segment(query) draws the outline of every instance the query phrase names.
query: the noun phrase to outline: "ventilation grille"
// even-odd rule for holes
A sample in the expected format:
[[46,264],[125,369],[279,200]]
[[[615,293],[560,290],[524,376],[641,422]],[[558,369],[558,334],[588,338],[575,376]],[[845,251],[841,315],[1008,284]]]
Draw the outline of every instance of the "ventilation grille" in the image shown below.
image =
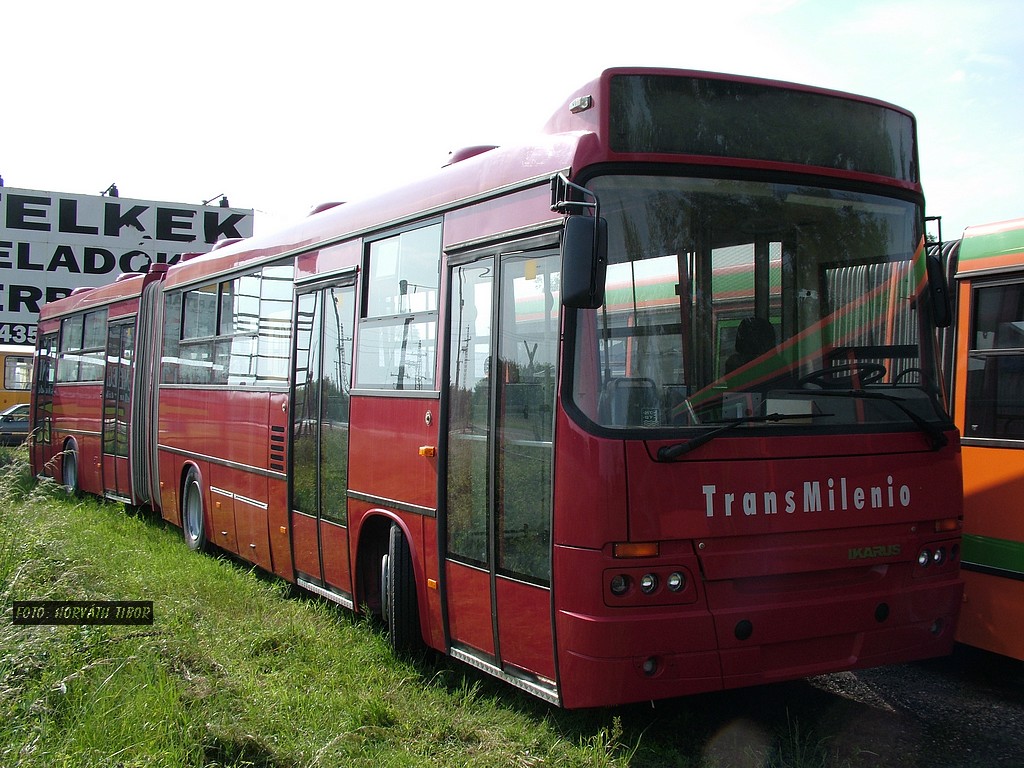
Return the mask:
[[269,458],[269,466],[272,471],[286,472],[285,451],[286,439],[284,427],[276,426],[271,427]]

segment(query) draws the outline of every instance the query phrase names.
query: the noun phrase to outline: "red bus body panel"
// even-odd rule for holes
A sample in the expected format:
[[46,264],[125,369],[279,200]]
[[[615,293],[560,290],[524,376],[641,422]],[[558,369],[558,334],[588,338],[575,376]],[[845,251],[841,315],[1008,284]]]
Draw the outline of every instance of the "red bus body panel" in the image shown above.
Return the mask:
[[461,638],[462,642],[489,656],[494,656],[496,652],[494,642],[490,593],[490,577],[488,572],[481,569],[449,561],[446,565],[446,584],[449,591],[463,596],[458,605],[449,607],[448,616],[450,631],[453,636]]
[[[81,384],[59,388],[53,402],[54,421],[62,426],[53,432],[54,455],[59,455],[66,441],[73,440],[77,446],[79,477],[79,488],[82,492],[102,496],[103,492],[102,465],[102,417],[103,383]],[[59,459],[52,466],[56,477],[61,477],[61,463]]]
[[[161,387],[159,417],[159,453],[161,505],[165,519],[180,525],[180,491],[188,466],[197,466],[202,473],[206,499],[208,541],[285,578],[293,578],[287,509],[287,482],[283,470],[272,470],[274,448],[273,433],[285,435],[288,422],[287,394],[263,392],[248,393],[230,389],[177,388]],[[217,421],[209,420],[209,414],[218,414]]]
[[[595,483],[571,481],[555,497],[578,511],[563,514],[558,542],[592,540],[593,547],[555,545],[556,624],[561,678],[589,681],[562,693],[566,707],[596,706],[608,699],[637,701],[784,680],[837,669],[876,666],[914,657],[949,654],[963,590],[955,562],[923,570],[908,563],[924,545],[954,547],[960,533],[935,532],[932,521],[938,512],[955,522],[960,515],[960,457],[956,447],[933,453],[920,433],[844,437],[840,449],[831,438],[718,439],[673,463],[653,461],[659,443],[603,441],[578,435],[568,423],[560,439],[587,444],[558,454],[558,478],[593,477],[595,464],[612,483],[608,495],[586,493]],[[642,574],[682,572],[688,586],[676,596],[662,588],[650,598],[635,592],[621,608],[600,587],[615,573],[629,574],[636,583]],[[605,541],[658,542],[658,556],[627,561],[613,556]],[[591,537],[591,529],[616,518],[627,524],[622,529]],[[777,511],[766,512],[765,493],[775,494]],[[616,492],[615,478],[629,478],[628,488]],[[654,658],[658,671],[649,675],[642,665]],[[804,510],[805,482],[811,509]]]
[[[423,507],[436,514],[438,478],[436,450],[438,441],[437,401],[432,399],[408,399],[389,397],[371,397],[353,396],[351,403],[351,422],[354,426],[350,436],[349,490]],[[433,455],[421,455],[421,448],[433,448]]]

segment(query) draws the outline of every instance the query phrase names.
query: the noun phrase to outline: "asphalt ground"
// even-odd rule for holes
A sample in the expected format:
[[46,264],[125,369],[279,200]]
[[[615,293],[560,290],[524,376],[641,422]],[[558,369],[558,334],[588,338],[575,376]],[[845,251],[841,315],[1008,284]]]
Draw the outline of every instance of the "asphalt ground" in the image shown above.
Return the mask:
[[[991,768],[999,766],[1024,768],[1024,662],[957,645],[952,656],[922,662],[833,675],[700,697],[701,719],[706,728],[704,753],[716,764],[742,768],[777,764],[841,766],[847,768]],[[784,758],[765,759],[764,755],[779,754],[781,741]]]

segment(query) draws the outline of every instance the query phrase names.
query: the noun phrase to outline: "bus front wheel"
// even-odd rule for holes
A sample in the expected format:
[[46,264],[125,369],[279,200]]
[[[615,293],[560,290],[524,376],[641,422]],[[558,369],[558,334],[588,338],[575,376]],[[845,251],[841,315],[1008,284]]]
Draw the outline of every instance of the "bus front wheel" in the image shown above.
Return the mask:
[[192,551],[201,551],[206,548],[205,513],[203,497],[200,477],[198,471],[192,467],[187,473],[183,488],[181,511],[183,536],[187,545]]
[[388,627],[390,644],[394,650],[401,652],[414,650],[423,642],[420,630],[415,580],[409,544],[398,525],[393,524],[390,528],[387,553],[382,559],[381,588],[383,618]]

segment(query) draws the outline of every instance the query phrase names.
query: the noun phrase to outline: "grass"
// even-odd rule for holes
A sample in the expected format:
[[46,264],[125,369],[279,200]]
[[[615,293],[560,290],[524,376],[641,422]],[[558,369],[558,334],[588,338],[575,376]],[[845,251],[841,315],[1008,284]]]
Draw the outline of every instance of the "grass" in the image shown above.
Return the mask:
[[[847,765],[820,739],[786,714],[759,728],[763,738],[734,738],[729,751],[711,749],[717,734],[734,719],[735,697],[725,694],[648,706],[578,712],[559,711],[434,653],[396,658],[378,626],[318,600],[296,596],[285,582],[265,577],[233,560],[193,554],[182,544],[180,532],[157,521],[126,515],[121,507],[91,499],[69,499],[52,484],[33,484],[23,450],[0,453],[0,592],[5,616],[0,622],[0,766],[190,766],[272,768],[327,766],[670,766],[712,768],[737,765],[814,767]],[[18,626],[10,623],[12,601],[27,599],[153,600],[156,620],[152,626]]]

